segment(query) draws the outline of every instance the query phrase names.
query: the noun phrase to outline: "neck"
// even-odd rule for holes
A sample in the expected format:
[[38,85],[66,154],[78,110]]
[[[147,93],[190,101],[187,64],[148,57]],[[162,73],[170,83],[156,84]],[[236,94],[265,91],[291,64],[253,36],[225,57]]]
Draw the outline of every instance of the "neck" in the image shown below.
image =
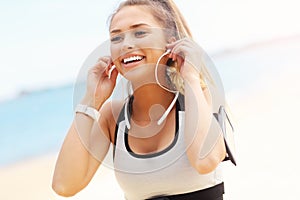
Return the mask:
[[134,98],[132,106],[132,114],[131,118],[137,121],[156,121],[160,119],[160,118],[166,110],[170,105],[170,104],[174,98],[174,94],[167,91],[163,89],[159,86],[156,84],[147,84],[149,85],[142,86],[135,90],[133,94]]

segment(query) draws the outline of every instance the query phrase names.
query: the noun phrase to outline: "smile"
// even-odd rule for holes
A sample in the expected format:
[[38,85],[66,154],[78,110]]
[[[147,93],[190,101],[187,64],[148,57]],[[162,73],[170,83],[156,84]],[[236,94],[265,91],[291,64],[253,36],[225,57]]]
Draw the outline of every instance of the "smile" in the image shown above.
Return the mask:
[[140,61],[143,60],[144,57],[142,56],[131,56],[127,58],[125,58],[121,61],[125,64],[127,64]]

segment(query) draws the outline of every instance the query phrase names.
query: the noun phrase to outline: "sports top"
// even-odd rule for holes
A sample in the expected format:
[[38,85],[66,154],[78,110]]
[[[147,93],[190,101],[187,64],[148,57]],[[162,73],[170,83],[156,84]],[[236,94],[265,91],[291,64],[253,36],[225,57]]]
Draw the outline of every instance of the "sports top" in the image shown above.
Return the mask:
[[[176,125],[173,142],[165,149],[159,152],[143,155],[134,153],[130,148],[128,141],[128,130],[125,124],[124,107],[120,113],[116,127],[115,136],[114,159],[115,176],[125,195],[125,199],[130,200],[140,200],[162,195],[170,195],[186,193],[208,188],[214,186],[223,182],[220,166],[219,166],[213,171],[207,174],[199,174],[190,164],[186,154],[186,145],[184,141],[184,119],[185,115],[184,106],[184,98],[181,94],[176,103]],[[128,106],[131,106],[129,102]]]

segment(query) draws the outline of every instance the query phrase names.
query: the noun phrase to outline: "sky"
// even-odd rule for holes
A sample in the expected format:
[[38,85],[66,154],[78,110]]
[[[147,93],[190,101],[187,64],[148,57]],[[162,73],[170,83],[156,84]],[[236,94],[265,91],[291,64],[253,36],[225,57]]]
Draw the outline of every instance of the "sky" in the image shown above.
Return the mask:
[[[74,82],[82,64],[91,52],[99,45],[108,39],[107,19],[117,5],[120,0],[103,1],[97,0],[86,1],[56,0],[52,1],[40,0],[30,0],[26,1],[16,0],[8,1],[0,0],[0,22],[1,26],[0,37],[0,101],[15,96],[20,92],[52,87]],[[195,40],[209,53],[214,53],[225,49],[238,48],[248,44],[270,40],[276,38],[287,37],[300,34],[300,14],[298,10],[300,4],[295,0],[225,0],[189,0],[183,1],[175,0],[186,19],[194,35]]]

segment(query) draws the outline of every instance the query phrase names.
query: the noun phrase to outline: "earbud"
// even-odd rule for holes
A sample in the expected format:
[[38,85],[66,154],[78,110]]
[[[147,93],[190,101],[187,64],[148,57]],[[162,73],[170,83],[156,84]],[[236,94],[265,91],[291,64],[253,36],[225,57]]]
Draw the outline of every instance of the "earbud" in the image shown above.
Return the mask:
[[110,79],[111,78],[111,74],[112,72],[116,67],[114,64],[109,71],[108,74],[108,78]]
[[156,81],[159,86],[167,91],[174,93],[177,93],[173,91],[160,84],[159,80],[158,79],[158,67],[160,62],[162,58],[171,52],[171,49],[167,49],[159,58],[156,64],[155,69],[155,77]]

